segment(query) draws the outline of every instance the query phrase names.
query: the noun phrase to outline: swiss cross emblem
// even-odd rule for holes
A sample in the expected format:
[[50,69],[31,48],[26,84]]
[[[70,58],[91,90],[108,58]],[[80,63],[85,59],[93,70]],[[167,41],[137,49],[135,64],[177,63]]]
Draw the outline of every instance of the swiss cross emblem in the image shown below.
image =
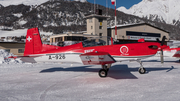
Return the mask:
[[29,35],[27,39],[28,41],[29,43],[32,39]]

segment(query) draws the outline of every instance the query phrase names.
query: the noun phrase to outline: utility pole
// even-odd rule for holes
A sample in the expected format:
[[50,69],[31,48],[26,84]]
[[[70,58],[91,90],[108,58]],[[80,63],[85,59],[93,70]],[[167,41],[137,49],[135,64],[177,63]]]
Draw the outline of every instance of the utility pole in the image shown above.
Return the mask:
[[117,41],[117,23],[116,10],[116,0],[111,0],[111,2],[114,6],[115,4],[115,38]]

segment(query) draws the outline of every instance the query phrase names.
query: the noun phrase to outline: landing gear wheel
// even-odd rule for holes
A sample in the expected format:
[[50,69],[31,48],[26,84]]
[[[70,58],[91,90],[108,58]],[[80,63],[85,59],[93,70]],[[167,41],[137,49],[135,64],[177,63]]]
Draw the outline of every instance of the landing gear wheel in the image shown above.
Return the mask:
[[106,71],[108,72],[109,71],[109,67]]
[[101,69],[99,72],[99,76],[102,77],[106,77],[107,75],[107,71],[105,69]]
[[139,68],[139,70],[138,70],[140,74],[145,74],[146,73],[146,69],[144,68]]

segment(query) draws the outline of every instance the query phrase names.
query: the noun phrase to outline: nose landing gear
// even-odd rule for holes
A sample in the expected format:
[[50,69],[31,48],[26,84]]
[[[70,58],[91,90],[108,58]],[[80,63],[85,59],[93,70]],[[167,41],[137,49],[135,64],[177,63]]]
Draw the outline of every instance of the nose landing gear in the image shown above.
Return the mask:
[[141,74],[145,74],[146,72],[146,70],[143,66],[141,61],[140,60],[136,61],[139,62],[141,66],[140,67],[138,70],[139,73]]

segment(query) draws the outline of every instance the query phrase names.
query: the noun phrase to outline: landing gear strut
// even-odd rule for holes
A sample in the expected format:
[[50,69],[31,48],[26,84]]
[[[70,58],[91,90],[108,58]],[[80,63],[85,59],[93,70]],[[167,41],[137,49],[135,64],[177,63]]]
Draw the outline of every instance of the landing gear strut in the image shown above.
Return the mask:
[[111,67],[111,64],[106,64],[108,65],[102,65],[102,68],[99,72],[99,76],[102,77],[107,77],[108,72],[110,67]]
[[146,70],[143,66],[141,61],[140,60],[136,61],[139,62],[141,66],[140,67],[138,70],[139,73],[141,74],[145,74],[146,72]]

